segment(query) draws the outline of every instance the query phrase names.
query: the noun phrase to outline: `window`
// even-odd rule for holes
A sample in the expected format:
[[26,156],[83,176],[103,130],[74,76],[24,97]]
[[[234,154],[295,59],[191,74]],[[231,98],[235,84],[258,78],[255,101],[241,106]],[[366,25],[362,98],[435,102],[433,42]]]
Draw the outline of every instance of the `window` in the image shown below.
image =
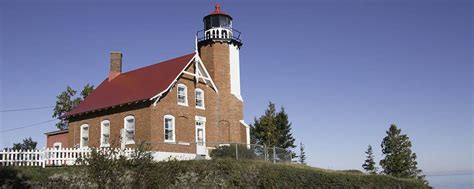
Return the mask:
[[188,106],[187,95],[187,87],[183,84],[178,84],[177,91],[178,89],[178,103],[179,105]]
[[128,116],[124,118],[124,124],[125,140],[125,144],[134,144],[135,126],[135,120],[133,116]]
[[85,124],[83,124],[82,126],[81,124],[80,131],[80,145],[81,149],[83,147],[88,147],[89,139],[89,125]]
[[62,143],[60,142],[56,142],[53,144],[53,148],[56,149],[61,149],[62,145]]
[[175,119],[173,116],[169,115],[165,115],[164,118],[164,138],[165,142],[175,142]]
[[109,141],[110,137],[110,121],[106,120],[105,120],[101,122],[101,147],[109,147],[110,145]]
[[195,98],[196,108],[203,109],[205,108],[204,103],[204,92],[203,90],[198,88],[198,89],[195,90]]

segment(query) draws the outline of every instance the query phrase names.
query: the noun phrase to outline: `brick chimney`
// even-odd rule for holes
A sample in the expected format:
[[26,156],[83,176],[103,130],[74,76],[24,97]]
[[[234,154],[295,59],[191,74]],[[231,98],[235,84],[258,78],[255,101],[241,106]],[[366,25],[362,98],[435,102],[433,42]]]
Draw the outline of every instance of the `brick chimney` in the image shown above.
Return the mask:
[[108,78],[109,82],[118,76],[122,73],[122,53],[120,52],[111,52],[110,55],[110,70]]

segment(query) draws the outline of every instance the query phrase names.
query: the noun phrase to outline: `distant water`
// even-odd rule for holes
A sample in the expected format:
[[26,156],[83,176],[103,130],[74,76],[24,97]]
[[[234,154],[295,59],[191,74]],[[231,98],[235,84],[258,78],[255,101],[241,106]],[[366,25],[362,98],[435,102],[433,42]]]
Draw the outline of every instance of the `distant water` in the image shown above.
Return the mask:
[[461,175],[446,175],[428,176],[426,177],[430,184],[430,186],[432,186],[436,189],[474,189],[474,174],[465,174]]

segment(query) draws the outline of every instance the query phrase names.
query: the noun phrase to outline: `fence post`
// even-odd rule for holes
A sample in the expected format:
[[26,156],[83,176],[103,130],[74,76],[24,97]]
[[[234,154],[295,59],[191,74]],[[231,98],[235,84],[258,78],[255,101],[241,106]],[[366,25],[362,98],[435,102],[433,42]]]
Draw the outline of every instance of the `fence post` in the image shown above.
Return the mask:
[[264,146],[264,160],[267,161],[268,156],[267,158],[268,154],[267,148],[265,143]]
[[276,163],[276,148],[274,145],[273,150],[273,163]]
[[235,145],[236,149],[235,147],[236,156],[236,160],[238,160],[238,144],[236,143]]

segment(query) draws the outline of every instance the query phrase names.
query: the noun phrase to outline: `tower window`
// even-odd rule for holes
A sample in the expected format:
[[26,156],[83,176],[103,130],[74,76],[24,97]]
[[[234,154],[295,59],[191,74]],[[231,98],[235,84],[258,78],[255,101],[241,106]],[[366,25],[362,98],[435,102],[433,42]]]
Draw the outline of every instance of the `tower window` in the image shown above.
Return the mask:
[[87,124],[83,124],[82,126],[81,124],[80,131],[80,146],[81,148],[86,147],[88,147],[89,139],[89,125]]
[[164,118],[164,141],[167,142],[175,142],[175,120],[174,116],[170,115],[165,115]]
[[135,126],[135,120],[133,116],[128,116],[124,118],[124,128],[125,136],[124,141],[125,139],[125,144],[134,144]]
[[202,109],[206,108],[204,106],[204,92],[203,90],[198,88],[198,89],[195,90],[195,101],[196,105],[195,103],[196,108]]
[[101,122],[101,147],[108,147],[110,146],[109,142],[110,136],[110,121],[106,120],[105,120]]
[[187,87],[183,84],[178,84],[177,91],[178,105],[188,106],[187,95]]

